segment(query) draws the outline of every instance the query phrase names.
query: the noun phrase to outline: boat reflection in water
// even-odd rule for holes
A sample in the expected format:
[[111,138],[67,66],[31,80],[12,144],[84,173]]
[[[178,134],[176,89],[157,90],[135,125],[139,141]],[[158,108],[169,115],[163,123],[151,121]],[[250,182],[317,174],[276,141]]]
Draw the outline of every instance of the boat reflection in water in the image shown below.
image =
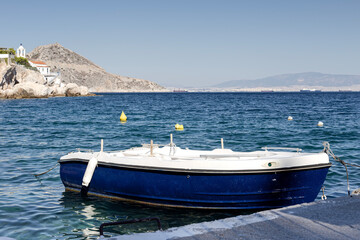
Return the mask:
[[[134,219],[138,219],[150,217],[156,217],[160,218],[163,229],[182,226],[189,224],[225,218],[254,213],[256,211],[242,210],[233,210],[229,211],[219,210],[195,209],[187,209],[187,211],[177,208],[168,208],[149,206],[123,201],[118,201],[107,198],[101,198],[89,195],[85,198],[76,192],[70,191],[65,191],[59,201],[63,207],[62,216],[66,216],[66,220],[63,221],[64,227],[68,226],[73,235],[73,239],[79,239],[85,237],[99,237],[99,227],[102,223]],[[150,223],[130,224],[107,229],[107,232],[111,232],[111,235],[117,235],[144,232],[157,229],[155,222],[148,222]],[[76,219],[79,223],[74,226],[73,223]]]

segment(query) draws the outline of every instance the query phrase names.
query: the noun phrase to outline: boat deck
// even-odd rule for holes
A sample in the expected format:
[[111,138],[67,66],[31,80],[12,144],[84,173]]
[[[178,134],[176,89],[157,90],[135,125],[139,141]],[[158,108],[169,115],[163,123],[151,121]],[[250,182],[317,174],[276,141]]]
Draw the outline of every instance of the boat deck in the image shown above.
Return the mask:
[[111,166],[121,166],[119,167],[129,166],[136,168],[145,166],[150,169],[162,169],[178,171],[178,170],[213,171],[221,172],[234,171],[268,171],[284,169],[304,167],[317,165],[321,167],[325,165],[329,165],[329,159],[327,154],[322,152],[318,153],[308,153],[285,151],[269,151],[235,152],[229,149],[216,149],[209,151],[182,149],[178,147],[172,147],[167,146],[160,148],[155,148],[150,154],[150,149],[146,147],[137,147],[122,151],[112,152],[99,152],[95,153],[87,152],[73,152],[61,158],[60,162],[73,161],[87,161],[94,157],[98,159],[99,164],[103,164]]

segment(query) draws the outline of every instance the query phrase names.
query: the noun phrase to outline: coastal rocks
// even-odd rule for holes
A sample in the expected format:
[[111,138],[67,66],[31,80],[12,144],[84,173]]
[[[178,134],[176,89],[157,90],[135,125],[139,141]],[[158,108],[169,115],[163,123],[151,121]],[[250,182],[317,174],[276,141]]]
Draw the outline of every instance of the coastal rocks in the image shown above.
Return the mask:
[[88,95],[89,93],[89,89],[88,88],[84,86],[81,86],[79,87],[80,95],[85,96],[83,95]]
[[76,86],[72,84],[64,86],[54,86],[48,87],[48,86],[35,83],[31,82],[27,82],[16,84],[13,88],[9,88],[4,90],[0,90],[0,98],[12,98],[16,99],[23,98],[42,98],[62,96],[70,97],[77,96],[93,96],[93,94],[90,94],[87,87],[81,86],[80,87],[75,84]]
[[3,68],[2,75],[0,71],[0,76],[2,76],[2,80],[0,83],[0,89],[4,90],[7,89],[13,88],[16,84],[18,84],[26,82],[30,82],[44,85],[45,84],[45,80],[43,76],[39,72],[32,70],[27,69],[23,66],[15,65],[16,66],[12,66],[5,68]]
[[43,85],[42,85],[35,83],[28,82],[24,83],[17,84],[14,88],[9,88],[0,92],[3,98],[16,98],[14,99],[21,98],[36,98],[47,97],[48,93],[48,88]]
[[51,88],[50,86],[51,95],[56,96],[66,96],[66,89],[67,91],[66,87],[62,86],[52,86]]
[[43,85],[35,83],[29,82],[25,82],[27,83],[24,83],[16,85],[14,91],[18,93],[18,94],[17,98],[29,98],[27,97],[34,98],[44,98],[49,96],[49,88]]
[[90,94],[88,88],[84,86],[80,86],[80,88],[77,84],[73,83],[70,83],[66,85],[65,95],[69,97],[70,96],[82,96]]
[[48,96],[49,94],[49,88],[46,86],[38,83],[32,82],[26,82],[22,83],[15,85],[14,90],[15,94],[17,94],[16,98],[36,98],[34,97],[44,98]]
[[25,68],[25,67],[16,65],[16,66],[5,67],[0,65],[0,75],[1,79],[0,86],[0,98],[12,98],[16,99],[21,98],[43,98],[61,96],[89,96],[94,94],[90,94],[88,88],[84,86],[78,86],[77,84],[71,83],[65,85],[59,80],[53,81],[55,82],[50,85],[47,84],[43,76],[37,71]]

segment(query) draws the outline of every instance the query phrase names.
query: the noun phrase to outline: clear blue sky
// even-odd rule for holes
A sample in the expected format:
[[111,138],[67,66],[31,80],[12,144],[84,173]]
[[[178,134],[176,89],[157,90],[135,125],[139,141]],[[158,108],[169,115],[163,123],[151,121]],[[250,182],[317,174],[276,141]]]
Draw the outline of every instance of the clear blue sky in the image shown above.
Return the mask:
[[325,73],[352,74],[360,74],[360,1],[335,0],[290,0],[276,1],[269,0],[229,1],[225,0],[213,1],[180,0],[176,1],[169,0],[93,1],[64,0],[60,1],[25,1],[1,1],[0,8],[1,16],[0,47],[17,47],[21,42],[29,52],[37,46],[57,42],[89,59],[112,73],[146,79],[168,86],[207,86],[230,80],[251,79],[265,77],[277,74],[313,71]]

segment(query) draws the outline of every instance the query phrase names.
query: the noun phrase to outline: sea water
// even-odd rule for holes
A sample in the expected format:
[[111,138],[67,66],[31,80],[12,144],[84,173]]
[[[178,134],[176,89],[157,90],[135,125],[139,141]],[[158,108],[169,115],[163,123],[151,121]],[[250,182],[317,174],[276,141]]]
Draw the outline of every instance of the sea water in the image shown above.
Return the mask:
[[[176,145],[183,148],[210,150],[221,147],[220,139],[223,138],[225,147],[237,151],[253,151],[265,146],[276,146],[301,148],[306,152],[319,152],[323,149],[322,142],[329,141],[334,154],[347,162],[360,164],[360,93],[124,93],[122,94],[105,94],[93,97],[5,100],[0,101],[0,235],[20,239],[96,239],[99,235],[98,229],[101,223],[128,219],[148,217],[159,217],[166,228],[238,215],[252,213],[247,211],[204,211],[151,207],[95,197],[83,198],[77,193],[66,192],[59,176],[59,167],[37,178],[34,174],[46,171],[55,165],[61,156],[78,148],[100,151],[100,140],[104,138],[104,151],[127,149],[151,141],[164,145],[170,142],[169,135],[173,134]],[[344,167],[334,161],[324,184],[326,197],[331,198],[347,195],[346,173]],[[156,223],[139,223],[126,226],[105,228],[106,237],[127,233],[156,230]],[[360,168],[349,167],[349,176],[351,191],[360,187]],[[126,123],[120,123],[119,117],[123,110],[129,119]],[[184,131],[175,131],[174,127],[175,123],[184,124]],[[318,120],[324,122],[324,127],[317,127]],[[288,116],[292,116],[294,121],[288,121]],[[322,197],[320,192],[317,201]]]

